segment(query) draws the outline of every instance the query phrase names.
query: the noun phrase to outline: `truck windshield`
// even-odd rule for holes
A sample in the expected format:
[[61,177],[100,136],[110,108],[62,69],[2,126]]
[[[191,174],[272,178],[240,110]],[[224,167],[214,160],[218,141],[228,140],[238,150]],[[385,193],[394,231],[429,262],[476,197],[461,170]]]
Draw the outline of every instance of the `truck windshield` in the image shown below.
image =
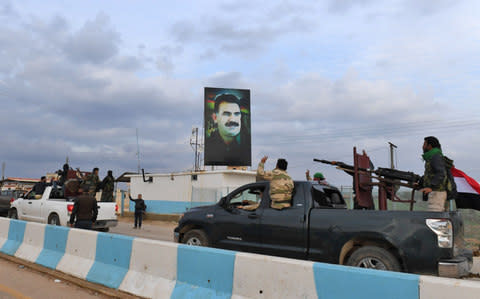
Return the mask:
[[52,199],[60,199],[64,198],[64,194],[63,189],[62,187],[52,187],[52,189],[49,198]]

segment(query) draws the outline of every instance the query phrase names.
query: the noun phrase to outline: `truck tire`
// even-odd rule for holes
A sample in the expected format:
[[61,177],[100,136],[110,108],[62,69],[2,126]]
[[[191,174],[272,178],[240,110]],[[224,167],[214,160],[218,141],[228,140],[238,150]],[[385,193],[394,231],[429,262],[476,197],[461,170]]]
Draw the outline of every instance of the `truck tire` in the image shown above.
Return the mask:
[[53,225],[61,226],[60,225],[60,220],[57,214],[51,214],[48,219],[48,224]]
[[14,208],[12,209],[10,209],[8,213],[8,218],[14,219],[18,219],[18,213],[16,209]]
[[356,250],[349,258],[346,264],[350,266],[366,268],[400,272],[401,268],[400,264],[396,257],[391,253],[383,248],[372,246],[365,246]]
[[181,242],[187,245],[208,247],[209,243],[208,238],[204,231],[196,229],[192,230],[191,230],[186,233],[185,234]]

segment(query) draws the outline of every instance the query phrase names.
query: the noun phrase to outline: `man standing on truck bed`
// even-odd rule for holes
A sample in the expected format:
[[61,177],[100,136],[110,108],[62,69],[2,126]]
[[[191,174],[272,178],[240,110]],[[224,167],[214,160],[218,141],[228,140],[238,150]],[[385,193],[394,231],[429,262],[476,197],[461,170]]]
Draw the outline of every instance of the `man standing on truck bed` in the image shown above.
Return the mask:
[[294,187],[294,184],[291,178],[286,171],[287,170],[288,162],[284,159],[278,159],[277,163],[276,168],[271,171],[264,171],[264,165],[268,157],[264,156],[261,160],[258,166],[257,171],[257,176],[269,181],[270,181],[270,189],[271,207],[279,210],[290,207],[291,203],[292,192]]
[[97,202],[94,197],[90,196],[89,193],[85,193],[86,189],[79,188],[78,192],[80,195],[76,198],[70,219],[70,226],[73,226],[74,223],[76,228],[91,229],[93,224],[96,220],[98,213]]
[[98,175],[99,171],[99,168],[95,167],[90,175],[87,176],[83,182],[82,185],[87,187],[88,189],[88,193],[93,197],[95,197],[96,192],[100,182]]
[[114,185],[115,179],[114,181],[112,170],[109,170],[107,175],[103,180],[101,184],[102,192],[101,198],[100,202],[114,202],[113,197]]
[[445,211],[445,204],[447,197],[447,173],[444,159],[439,141],[436,137],[430,136],[424,138],[423,150],[424,154],[422,156],[425,162],[425,170],[424,175],[422,178],[421,187],[422,187],[421,191],[428,197],[428,211]]

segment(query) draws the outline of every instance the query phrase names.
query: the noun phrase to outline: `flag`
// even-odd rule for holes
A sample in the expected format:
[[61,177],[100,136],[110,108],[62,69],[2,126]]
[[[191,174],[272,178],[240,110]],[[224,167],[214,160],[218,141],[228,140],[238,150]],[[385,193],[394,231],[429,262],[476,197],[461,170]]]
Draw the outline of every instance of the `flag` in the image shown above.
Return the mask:
[[456,204],[457,208],[460,208],[480,210],[480,184],[475,180],[467,175],[463,172],[459,170],[452,166],[451,171],[454,178],[456,185],[457,191]]

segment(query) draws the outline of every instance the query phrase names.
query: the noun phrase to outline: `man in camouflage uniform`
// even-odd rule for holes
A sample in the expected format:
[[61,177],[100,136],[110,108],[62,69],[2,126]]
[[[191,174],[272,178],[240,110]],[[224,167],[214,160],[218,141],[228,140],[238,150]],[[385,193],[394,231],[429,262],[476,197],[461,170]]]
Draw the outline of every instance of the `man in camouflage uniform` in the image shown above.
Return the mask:
[[107,175],[103,180],[101,184],[102,188],[101,202],[113,202],[114,180],[113,175],[111,170],[109,170]]
[[447,197],[447,175],[448,175],[444,157],[441,150],[441,146],[437,138],[432,136],[424,138],[423,150],[424,154],[422,156],[425,162],[425,171],[421,183],[422,191],[425,197],[428,197],[428,211],[445,211],[445,204]]
[[97,189],[100,183],[99,177],[98,176],[99,170],[98,168],[94,168],[91,174],[87,176],[81,185],[81,188],[87,188],[88,190],[88,194],[91,196],[95,197]]
[[264,171],[264,165],[268,157],[266,156],[261,159],[261,161],[258,166],[257,171],[257,177],[260,177],[266,180],[270,181],[270,189],[271,207],[280,210],[291,206],[292,193],[294,186],[294,184],[291,178],[286,171],[288,163],[285,159],[278,159],[277,163],[276,168],[271,171]]

